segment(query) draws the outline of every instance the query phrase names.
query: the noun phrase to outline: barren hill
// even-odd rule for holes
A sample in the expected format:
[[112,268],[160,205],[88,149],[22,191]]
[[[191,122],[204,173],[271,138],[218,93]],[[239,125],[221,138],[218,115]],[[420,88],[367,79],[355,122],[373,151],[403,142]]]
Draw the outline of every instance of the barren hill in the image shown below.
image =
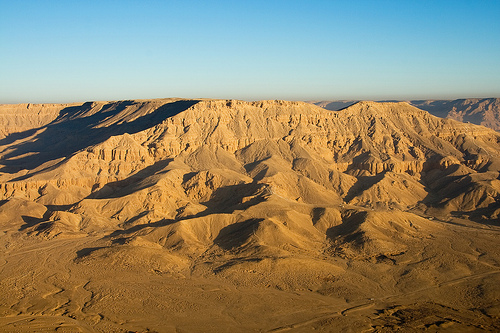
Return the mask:
[[0,245],[6,249],[0,257],[4,263],[1,278],[0,328],[58,327],[92,331],[148,330],[159,331],[278,331],[288,329],[333,331],[332,327],[379,330],[436,327],[468,330],[477,327],[494,330],[500,328],[498,227],[500,210],[500,134],[488,128],[434,116],[407,103],[360,102],[336,112],[303,102],[163,99],[61,105],[0,106],[5,128],[0,143]]
[[459,121],[468,122],[488,127],[498,131],[500,131],[500,98],[490,98],[486,99],[469,99],[447,100],[411,101],[411,104],[421,109],[428,111],[433,114],[439,116],[454,119]]
[[[479,125],[491,128],[500,132],[500,98],[487,98],[483,99],[473,98],[468,99],[446,100],[415,100],[407,102],[416,107],[427,111],[436,116],[444,118],[448,118],[464,122],[468,122]],[[342,100],[340,101],[311,101],[311,103],[329,110],[337,111],[356,103],[356,101]]]

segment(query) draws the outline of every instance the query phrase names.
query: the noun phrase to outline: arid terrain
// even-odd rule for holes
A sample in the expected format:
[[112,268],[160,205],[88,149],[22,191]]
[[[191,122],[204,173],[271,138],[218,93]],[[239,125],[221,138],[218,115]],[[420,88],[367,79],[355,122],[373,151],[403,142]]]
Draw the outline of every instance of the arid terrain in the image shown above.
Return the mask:
[[0,332],[301,332],[411,332],[418,331],[463,332],[500,331],[500,133],[486,127],[438,117],[404,102],[396,103],[359,102],[335,112],[306,102],[157,99],[104,102],[0,105]]
[[[421,109],[427,111],[436,116],[444,118],[448,118],[464,122],[468,122],[479,125],[491,128],[500,132],[500,98],[467,98],[469,99],[445,100],[412,100],[407,103]],[[341,100],[337,101],[311,101],[310,103],[320,106],[329,110],[337,111],[341,109],[349,106],[357,102],[352,100]]]

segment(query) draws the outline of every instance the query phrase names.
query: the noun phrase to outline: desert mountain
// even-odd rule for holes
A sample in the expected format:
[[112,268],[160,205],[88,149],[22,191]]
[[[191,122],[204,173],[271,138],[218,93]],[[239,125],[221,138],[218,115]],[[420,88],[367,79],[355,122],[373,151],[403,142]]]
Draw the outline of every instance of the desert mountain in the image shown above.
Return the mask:
[[450,100],[420,101],[412,101],[411,104],[419,108],[427,111],[437,116],[444,117],[480,125],[491,128],[500,132],[500,98],[489,98],[487,99],[466,99]]
[[335,100],[333,101],[306,101],[309,103],[319,106],[328,110],[334,111],[338,111],[354,104],[360,101],[356,100]]
[[[416,107],[427,111],[436,116],[444,118],[448,118],[464,122],[468,122],[479,125],[491,128],[500,132],[500,98],[494,98],[478,99],[470,98],[468,99],[446,100],[415,100],[407,102]],[[356,103],[357,101],[342,100],[340,101],[311,101],[311,103],[329,110],[337,111]]]
[[332,331],[332,327],[375,330],[435,327],[499,329],[500,306],[498,302],[500,185],[500,134],[488,128],[434,116],[407,103],[360,102],[335,112],[304,102],[160,99],[59,105],[0,105],[0,119],[4,125],[0,140],[0,244],[4,249],[0,288],[2,294],[0,328],[25,327],[8,318],[24,318],[44,327],[69,327],[85,331],[153,330],[158,331],[234,331],[308,329]]

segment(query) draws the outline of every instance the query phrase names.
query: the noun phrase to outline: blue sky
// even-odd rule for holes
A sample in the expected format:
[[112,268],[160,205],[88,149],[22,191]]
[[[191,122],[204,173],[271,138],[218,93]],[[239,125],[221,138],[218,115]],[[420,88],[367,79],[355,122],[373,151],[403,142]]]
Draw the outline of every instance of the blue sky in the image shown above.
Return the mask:
[[113,100],[162,97],[308,100],[341,99],[446,99],[472,97],[500,97],[500,1],[438,1],[375,0],[367,1],[296,1],[292,0],[242,1],[105,1],[42,1],[0,1],[0,103],[78,102],[92,100]]

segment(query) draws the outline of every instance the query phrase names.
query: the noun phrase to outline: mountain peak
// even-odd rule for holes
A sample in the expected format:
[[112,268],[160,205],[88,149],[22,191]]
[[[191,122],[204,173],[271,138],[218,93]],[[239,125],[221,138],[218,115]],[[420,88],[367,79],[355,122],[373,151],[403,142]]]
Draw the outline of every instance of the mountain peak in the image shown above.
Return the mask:
[[[361,330],[377,327],[384,320],[393,329],[408,312],[416,321],[415,327],[440,327],[445,322],[457,330],[481,327],[497,332],[498,224],[500,213],[500,134],[484,127],[436,117],[407,103],[362,101],[336,112],[307,103],[276,100],[267,101],[154,99],[60,105],[0,106],[3,135],[0,139],[0,243],[2,311],[32,318],[28,322],[57,319],[57,327],[98,327],[103,331],[165,331],[165,323],[143,326],[145,314],[154,322],[167,317],[173,329],[193,331],[191,322],[201,316],[212,323],[200,330],[256,330],[277,331],[294,327],[329,331],[341,324]],[[257,322],[242,327],[238,320],[247,309],[262,309]],[[465,291],[449,293],[447,287],[455,291],[461,282]],[[490,306],[477,312],[478,304]]]

